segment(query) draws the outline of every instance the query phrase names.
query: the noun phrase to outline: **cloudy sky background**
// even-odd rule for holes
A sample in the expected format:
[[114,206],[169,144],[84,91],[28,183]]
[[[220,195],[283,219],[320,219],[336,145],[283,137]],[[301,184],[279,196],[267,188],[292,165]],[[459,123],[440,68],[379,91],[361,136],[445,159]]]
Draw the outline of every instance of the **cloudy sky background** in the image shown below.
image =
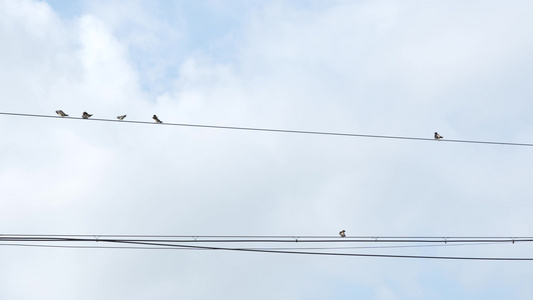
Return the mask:
[[[101,119],[128,113],[128,120],[150,121],[155,113],[165,122],[428,137],[438,130],[445,138],[532,143],[531,109],[533,6],[529,1],[443,1],[216,1],[68,1],[0,0],[0,112],[51,114],[58,108],[75,117],[86,111]],[[0,228],[3,233],[83,234],[256,235],[335,235],[344,228],[349,236],[532,236],[530,181],[533,164],[530,147],[522,147],[285,134],[104,122],[0,116]],[[528,262],[446,261],[169,250],[44,249],[0,246],[0,296],[4,299],[355,299],[476,299],[499,298],[532,299],[533,270]],[[531,257],[531,247],[526,244],[494,245],[398,250],[354,250],[354,253],[382,253],[465,256]]]

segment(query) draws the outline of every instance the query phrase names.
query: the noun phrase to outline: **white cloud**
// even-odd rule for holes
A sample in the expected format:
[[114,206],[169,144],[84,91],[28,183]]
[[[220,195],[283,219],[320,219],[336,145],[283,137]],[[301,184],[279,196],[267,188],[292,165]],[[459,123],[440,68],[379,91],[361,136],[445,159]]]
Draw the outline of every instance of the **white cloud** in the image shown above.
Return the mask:
[[[165,122],[427,136],[437,130],[447,139],[483,139],[527,141],[530,129],[527,75],[530,21],[527,3],[516,3],[498,11],[491,2],[478,11],[479,4],[433,4],[380,2],[301,5],[276,2],[265,4],[233,4],[241,12],[232,14],[239,27],[195,46],[179,45],[174,56],[171,47],[189,41],[194,27],[183,3],[176,3],[174,20],[156,4],[117,1],[88,4],[83,15],[64,21],[45,2],[0,0],[0,39],[11,41],[0,48],[0,83],[2,111],[51,114],[59,108],[76,117],[86,110],[101,119],[127,113],[130,120],[150,121],[154,112]],[[330,235],[346,228],[348,235],[529,235],[528,148],[282,134],[163,126],[0,116],[4,134],[0,146],[0,193],[3,197],[0,224],[3,232],[231,235],[281,234],[296,235]],[[512,264],[444,262],[270,255],[200,251],[149,251],[29,249],[3,248],[4,271],[0,273],[4,298],[35,298],[34,290],[11,289],[39,281],[39,293],[46,292],[55,299],[85,298],[90,299],[163,297],[261,299],[335,298],[364,294],[377,299],[424,298],[434,295],[440,279],[451,280],[452,291],[438,290],[454,298],[466,291],[474,295],[490,285],[501,291],[510,290],[502,282],[521,291],[516,297],[529,298],[528,268]],[[528,256],[526,245],[507,247],[441,247],[415,251],[437,255]],[[232,60],[221,60],[215,53],[219,49],[236,49]],[[206,15],[215,15],[221,2],[205,2]],[[502,97],[510,87],[517,90],[512,97]],[[405,248],[397,253],[420,253]]]

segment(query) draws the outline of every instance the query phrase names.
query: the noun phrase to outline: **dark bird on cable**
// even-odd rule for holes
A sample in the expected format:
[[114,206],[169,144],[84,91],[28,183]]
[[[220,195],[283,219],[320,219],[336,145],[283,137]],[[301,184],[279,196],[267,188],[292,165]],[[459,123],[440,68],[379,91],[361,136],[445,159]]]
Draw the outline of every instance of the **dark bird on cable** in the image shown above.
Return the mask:
[[157,123],[164,123],[162,121],[158,119],[158,118],[154,113],[153,118]]
[[120,120],[122,120],[128,115],[124,114],[126,115],[117,116],[117,119]]
[[435,132],[434,134],[434,138],[435,140],[439,140],[443,138],[444,137],[439,134],[437,133],[439,132]]
[[91,114],[86,113],[88,112],[83,112],[82,117],[83,119],[87,119],[91,117],[93,115]]
[[55,111],[56,113],[57,114],[62,117],[68,116],[69,115],[65,113],[61,110],[57,110]]
[[345,230],[343,230],[339,232],[339,235],[342,237],[346,237]]

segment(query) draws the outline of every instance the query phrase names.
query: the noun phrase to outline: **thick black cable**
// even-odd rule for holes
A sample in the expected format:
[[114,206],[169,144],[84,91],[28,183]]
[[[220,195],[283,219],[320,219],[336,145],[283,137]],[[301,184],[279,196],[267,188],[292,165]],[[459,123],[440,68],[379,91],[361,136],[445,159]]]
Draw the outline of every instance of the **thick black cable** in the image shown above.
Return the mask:
[[176,245],[159,243],[141,242],[129,242],[121,241],[105,240],[105,242],[147,245],[158,245],[172,247],[205,249],[212,250],[237,251],[242,252],[252,252],[265,253],[286,254],[310,255],[327,256],[341,256],[364,257],[394,258],[426,259],[455,260],[475,260],[498,261],[533,261],[533,258],[522,258],[500,257],[463,257],[441,256],[404,255],[376,254],[347,253],[325,252],[288,251],[278,250],[265,250],[255,249],[237,248],[215,247],[202,246],[182,245]]
[[[446,247],[467,246],[489,245],[502,244],[500,243],[464,243],[464,244],[426,245],[389,246],[366,246],[344,247],[291,247],[293,248],[285,247],[271,247],[251,248],[247,247],[244,249],[271,250],[339,250],[362,249],[385,249],[408,248]],[[134,246],[83,246],[61,245],[35,244],[5,243],[0,242],[0,246],[14,246],[33,247],[56,248],[90,249],[131,249],[154,250],[204,250],[202,249],[196,249],[182,248],[159,246],[152,246],[148,247]]]
[[[427,259],[454,260],[475,260],[498,261],[533,261],[533,258],[500,257],[468,257],[446,256],[435,256],[413,255],[378,254],[356,253],[321,252],[296,251],[280,250],[271,250],[248,248],[236,248],[222,247],[204,246],[192,245],[174,244],[123,240],[107,239],[100,239],[98,242],[148,246],[173,247],[183,249],[214,250],[263,253],[284,254],[312,255],[325,256],[341,256],[364,257],[393,258]],[[96,240],[89,240],[94,242]]]
[[250,248],[247,249],[275,250],[290,250],[294,249],[299,250],[338,250],[361,249],[389,249],[412,248],[421,248],[446,247],[467,246],[490,245],[494,245],[498,244],[500,245],[503,243],[463,243],[461,244],[446,244],[414,245],[390,246],[360,246],[338,247],[299,247],[295,248],[295,247],[290,248],[286,247],[272,247]]
[[[410,140],[429,141],[436,141],[432,138],[409,137],[401,136],[377,135],[346,133],[329,132],[315,131],[291,130],[281,129],[257,128],[249,127],[222,126],[216,125],[189,124],[183,123],[159,123],[144,121],[136,121],[124,120],[106,119],[94,118],[86,119],[74,117],[63,117],[51,115],[28,114],[0,112],[0,115],[20,116],[31,117],[37,117],[63,119],[79,120],[102,121],[107,122],[130,123],[155,125],[176,126],[202,128],[221,129],[236,130],[253,131],[300,134],[321,135],[335,136],[356,137],[388,139]],[[533,146],[533,143],[523,143],[503,142],[487,141],[465,140],[442,139],[437,142],[471,143],[476,144],[507,145],[510,146],[525,146],[529,147]]]

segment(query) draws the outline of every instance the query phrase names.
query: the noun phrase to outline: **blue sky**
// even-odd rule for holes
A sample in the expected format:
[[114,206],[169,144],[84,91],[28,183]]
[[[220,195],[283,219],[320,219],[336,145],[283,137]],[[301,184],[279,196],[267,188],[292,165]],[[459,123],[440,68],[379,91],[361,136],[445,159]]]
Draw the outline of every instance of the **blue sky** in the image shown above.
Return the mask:
[[[78,118],[84,110],[101,119],[127,114],[127,120],[150,121],[154,113],[165,122],[423,137],[431,138],[436,130],[447,139],[532,143],[531,100],[533,5],[523,0],[502,5],[499,1],[332,1],[327,3],[316,1],[74,1],[0,0],[0,39],[9,42],[0,47],[0,83],[2,112],[53,114],[58,108]],[[530,189],[532,164],[530,147],[523,147],[245,132],[181,127],[0,116],[3,137],[0,143],[0,226],[5,233],[83,234],[252,235],[336,235],[342,228],[351,236],[532,236]],[[532,299],[530,262],[443,261],[352,257],[317,257],[207,251],[141,251],[20,248],[0,246],[0,298],[34,299],[43,295],[51,299],[144,299],[149,298],[228,299],[480,299],[495,298]],[[367,253],[411,255],[530,257],[529,243],[502,245],[352,250]]]

